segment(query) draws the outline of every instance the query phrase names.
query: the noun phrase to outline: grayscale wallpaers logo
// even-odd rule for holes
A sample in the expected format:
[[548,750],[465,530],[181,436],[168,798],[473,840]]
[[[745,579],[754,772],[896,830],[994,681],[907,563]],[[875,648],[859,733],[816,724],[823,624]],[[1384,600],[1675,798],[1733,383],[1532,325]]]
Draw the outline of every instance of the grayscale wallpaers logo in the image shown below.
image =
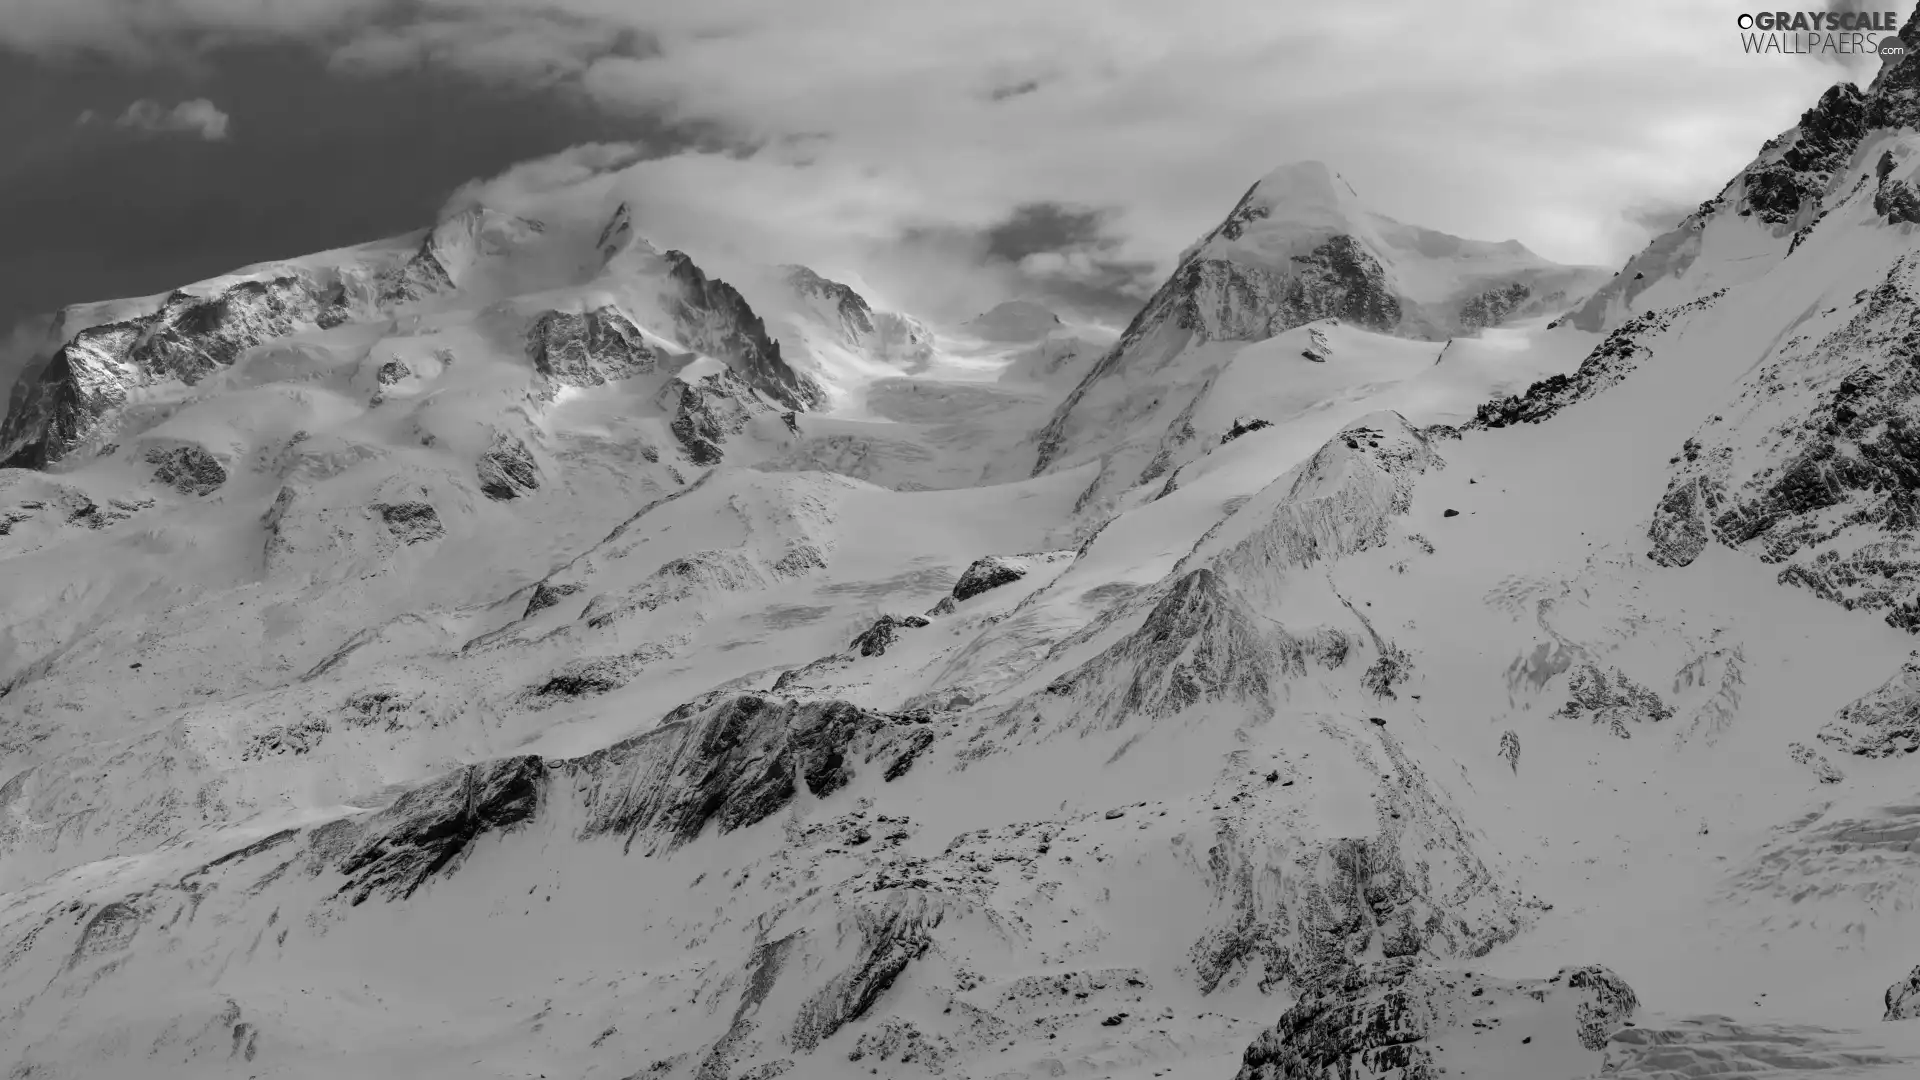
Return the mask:
[[1908,45],[1896,34],[1899,24],[1898,12],[1834,11],[1765,11],[1739,14],[1736,19],[1743,50],[1748,53],[1771,53],[1822,57],[1879,56],[1883,61],[1905,57]]

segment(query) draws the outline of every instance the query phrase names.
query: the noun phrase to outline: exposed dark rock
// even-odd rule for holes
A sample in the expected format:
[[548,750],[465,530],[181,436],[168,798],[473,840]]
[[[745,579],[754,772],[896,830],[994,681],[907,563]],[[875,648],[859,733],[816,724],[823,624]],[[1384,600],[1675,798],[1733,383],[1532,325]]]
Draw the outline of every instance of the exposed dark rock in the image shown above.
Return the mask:
[[195,444],[165,448],[157,447],[149,449],[144,459],[154,467],[154,479],[186,495],[204,496],[222,486],[228,478],[227,470],[205,449]]
[[539,611],[559,603],[561,599],[579,592],[583,589],[582,585],[572,582],[558,582],[543,580],[535,586],[522,617],[530,617]]
[[1325,363],[1331,357],[1331,346],[1324,332],[1318,326],[1308,329],[1308,344],[1302,351],[1302,356],[1306,359],[1318,363]]
[[951,596],[957,601],[964,601],[978,594],[1009,584],[1026,576],[1026,567],[1005,557],[990,555],[977,560],[969,566],[954,585]]
[[1906,978],[1890,986],[1885,993],[1883,1020],[1906,1020],[1920,1018],[1920,966],[1916,966]]
[[395,385],[414,374],[412,370],[403,362],[397,359],[392,359],[383,363],[376,373],[377,382],[382,387]]
[[[1438,1080],[1447,1059],[1436,1055],[1427,1042],[1500,1003],[1526,998],[1539,1003],[1542,1023],[1571,1023],[1582,1048],[1597,1054],[1605,1049],[1609,1034],[1629,1020],[1639,1007],[1635,995],[1618,976],[1601,966],[1564,969],[1551,979],[1515,982],[1431,971],[1404,957],[1350,969],[1306,994],[1246,1050],[1236,1080],[1343,1080],[1360,1077],[1395,1077],[1401,1080]],[[1572,1016],[1564,1019],[1568,1001]]]
[[1870,125],[1868,101],[1858,88],[1847,82],[1832,86],[1814,107],[1802,114],[1792,146],[1776,160],[1748,171],[1745,188],[1747,205],[1761,220],[1774,225],[1792,223],[1806,201],[1818,199],[1834,173],[1842,169]]
[[781,356],[779,345],[768,336],[763,321],[733,287],[722,281],[710,278],[683,252],[665,252],[670,278],[679,291],[669,307],[682,343],[702,353],[724,359],[747,385],[773,399],[786,409],[803,410],[819,405],[825,395],[813,381],[791,368]]
[[455,865],[484,834],[511,831],[532,820],[539,807],[547,767],[538,756],[523,756],[472,764],[407,791],[367,823],[367,835],[338,868],[349,879],[337,890],[357,905],[377,893],[390,900],[407,898],[440,871]]
[[1524,282],[1514,282],[1507,285],[1487,290],[1472,297],[1463,303],[1458,313],[1458,321],[1462,328],[1469,331],[1500,324],[1531,297],[1531,290]]
[[1223,445],[1245,434],[1272,426],[1272,422],[1259,418],[1246,418],[1242,417],[1235,419],[1228,432],[1223,435],[1221,441]]
[[0,431],[0,467],[44,468],[62,459],[99,430],[124,403],[129,389],[174,378],[190,385],[233,362],[249,347],[298,330],[312,329],[339,317],[341,296],[335,288],[314,278],[291,276],[241,281],[209,296],[176,291],[150,316],[91,327],[73,335],[15,400]]
[[1511,771],[1517,774],[1517,763],[1520,757],[1521,747],[1517,733],[1511,730],[1506,730],[1500,737],[1498,753],[1502,759],[1508,761]]
[[1835,330],[1788,340],[1742,380],[1739,399],[1764,402],[1788,386],[1807,386],[1784,401],[1789,407],[1764,427],[1705,421],[1671,461],[1671,478],[1649,528],[1653,560],[1673,567],[1690,564],[1710,541],[1753,551],[1763,562],[1783,564],[1776,578],[1845,607],[1878,611],[1896,628],[1920,631],[1920,362],[1920,332],[1911,319],[1920,302],[1920,264],[1904,255],[1891,265],[1879,284],[1855,295],[1852,316]]
[[1844,774],[1830,763],[1824,755],[1805,743],[1794,742],[1789,744],[1789,756],[1795,763],[1807,766],[1821,783],[1837,783],[1844,780]]
[[477,469],[481,490],[486,496],[497,501],[511,500],[540,487],[538,468],[530,451],[522,441],[512,436],[501,433],[496,435],[493,447],[481,457]]
[[1361,681],[1363,686],[1378,697],[1392,699],[1396,697],[1394,687],[1408,678],[1412,672],[1412,659],[1402,650],[1388,643],[1373,664],[1363,673]]
[[920,628],[930,624],[925,617],[883,615],[868,629],[855,638],[849,647],[864,657],[881,656],[895,641],[898,628]]
[[566,386],[589,387],[653,372],[660,356],[631,321],[611,305],[579,313],[551,311],[540,316],[528,330],[527,351],[537,370],[553,381]]
[[690,717],[670,720],[649,732],[563,765],[588,809],[582,835],[624,834],[630,847],[643,834],[649,849],[669,848],[694,840],[710,823],[724,833],[761,822],[788,804],[801,783],[815,796],[827,796],[850,782],[861,763],[877,762],[882,772],[900,776],[933,736],[929,728],[835,701],[798,703],[751,694],[726,699]]
[[394,536],[409,545],[437,539],[444,535],[444,527],[434,507],[424,502],[375,503],[369,508],[382,519]]
[[812,1050],[848,1023],[863,1016],[893,984],[912,961],[925,954],[932,944],[931,931],[942,922],[943,908],[930,901],[926,894],[915,890],[897,890],[887,895],[882,905],[855,907],[852,919],[861,941],[853,962],[832,978],[799,1008],[790,1037],[792,1045],[803,1052]]
[[1868,758],[1879,758],[1908,754],[1920,748],[1920,650],[1908,657],[1899,670],[1878,688],[1843,707],[1818,732],[1817,739],[1841,752]]
[[1885,217],[1889,224],[1920,223],[1920,196],[1916,196],[1913,186],[1906,182],[1888,177],[1882,180],[1876,190],[1873,203],[1875,212]]
[[1569,701],[1555,714],[1575,719],[1585,714],[1596,724],[1606,723],[1614,734],[1622,738],[1631,738],[1629,723],[1659,722],[1671,718],[1673,711],[1655,692],[1635,682],[1617,667],[1608,674],[1592,663],[1584,663],[1574,669],[1568,684]]
[[1624,323],[1588,355],[1572,375],[1555,375],[1532,384],[1524,393],[1481,405],[1464,429],[1497,428],[1519,423],[1539,423],[1567,406],[1591,397],[1618,383],[1653,354],[1639,340],[1655,336],[1668,328],[1677,317],[1709,307],[1725,293],[1725,289],[1671,308],[1646,313]]
[[796,292],[804,296],[822,299],[834,305],[848,336],[869,335],[875,332],[874,313],[865,299],[849,286],[823,277],[807,267],[792,265],[784,268],[788,285]]
[[540,709],[564,702],[611,692],[623,686],[648,665],[671,655],[665,647],[650,642],[630,652],[609,656],[582,657],[571,660],[541,683],[529,688],[521,697],[530,708]]

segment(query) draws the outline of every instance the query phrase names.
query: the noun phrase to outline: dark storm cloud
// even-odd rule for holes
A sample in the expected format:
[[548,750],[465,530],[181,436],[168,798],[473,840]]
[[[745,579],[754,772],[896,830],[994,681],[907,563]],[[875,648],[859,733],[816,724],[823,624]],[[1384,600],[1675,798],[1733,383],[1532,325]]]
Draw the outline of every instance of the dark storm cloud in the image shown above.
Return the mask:
[[1028,79],[1019,82],[994,88],[989,95],[992,100],[1001,101],[1035,92],[1040,88],[1041,84],[1038,79]]
[[[585,143],[638,143],[661,155],[702,144],[698,130],[637,117],[609,118],[566,89],[535,90],[483,81],[441,67],[343,78],[311,47],[290,45],[223,48],[197,67],[132,67],[104,56],[45,58],[0,52],[0,201],[0,325],[68,303],[157,292],[254,262],[372,240],[429,225],[450,193],[475,177],[496,175],[513,163]],[[110,120],[126,114],[129,100],[217,102],[232,118],[233,137],[215,142],[196,137],[130,138]],[[92,123],[73,121],[91,109]]]
[[1110,247],[1115,241],[1105,232],[1114,215],[1114,211],[1070,206],[1053,202],[1018,205],[1006,220],[987,229],[984,234],[988,255],[1017,262],[1032,254],[1105,244]]
[[1157,284],[1155,262],[1123,257],[1127,238],[1114,227],[1119,215],[1113,209],[1081,207],[1052,202],[1037,202],[1018,205],[1003,219],[976,230],[952,226],[920,226],[904,229],[899,242],[909,249],[945,251],[1001,281],[1009,294],[1031,298],[1070,314],[1101,321],[1126,321]]

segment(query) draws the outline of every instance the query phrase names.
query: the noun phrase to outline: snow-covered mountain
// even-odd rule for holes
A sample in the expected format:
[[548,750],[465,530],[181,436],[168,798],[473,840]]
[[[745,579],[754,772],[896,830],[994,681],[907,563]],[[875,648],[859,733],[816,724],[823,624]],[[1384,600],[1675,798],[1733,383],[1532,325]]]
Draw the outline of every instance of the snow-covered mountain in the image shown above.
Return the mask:
[[1697,215],[1583,305],[1590,272],[1381,219],[1323,166],[1288,166],[1262,181],[1116,339],[1017,298],[952,327],[880,310],[860,290],[797,266],[728,284],[689,253],[654,249],[628,208],[560,190],[549,205],[465,210],[414,236],[250,268],[161,296],[70,308],[8,411],[0,496],[0,1058],[16,1077],[1118,1078],[1551,1080],[1800,1075],[1911,1077],[1920,1067],[1913,751],[1920,747],[1914,412],[1920,61],[1905,58],[1865,91],[1837,89]]
[[[1315,336],[1284,350],[1290,361],[1327,362],[1326,330],[1338,327],[1414,340],[1438,343],[1539,314],[1562,312],[1606,279],[1603,269],[1554,265],[1514,241],[1495,243],[1467,240],[1395,221],[1368,209],[1346,181],[1319,161],[1305,161],[1276,169],[1254,185],[1219,225],[1181,254],[1175,271],[1059,407],[1037,441],[1035,474],[1099,458],[1104,467],[1090,496],[1106,497],[1164,475],[1197,456],[1191,444],[1212,442],[1229,428],[1228,422],[1196,426],[1193,419],[1215,398],[1215,383],[1242,362],[1249,344],[1271,341],[1297,328],[1321,323]],[[1296,377],[1269,372],[1257,381],[1282,389]],[[1253,412],[1266,404],[1257,397],[1240,400],[1233,413]],[[1250,361],[1272,367],[1272,358]]]

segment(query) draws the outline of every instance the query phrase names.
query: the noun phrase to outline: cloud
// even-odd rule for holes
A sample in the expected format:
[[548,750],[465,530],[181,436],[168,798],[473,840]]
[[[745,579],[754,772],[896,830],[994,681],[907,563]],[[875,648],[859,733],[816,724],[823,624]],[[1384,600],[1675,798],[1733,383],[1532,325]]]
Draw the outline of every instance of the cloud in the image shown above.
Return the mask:
[[[153,133],[174,133],[193,134],[207,141],[219,141],[228,138],[230,117],[207,99],[201,98],[181,102],[170,108],[150,99],[135,100],[114,122],[115,126]],[[80,124],[92,121],[93,114],[89,111],[82,114]]]
[[553,155],[517,164],[493,177],[471,181],[453,192],[440,213],[443,218],[479,204],[510,211],[525,209],[531,213],[552,213],[552,202],[543,197],[565,190],[569,197],[559,202],[566,207],[592,210],[583,204],[582,189],[592,181],[606,176],[639,160],[646,151],[639,143],[590,143],[576,146]]
[[44,358],[47,335],[52,323],[52,315],[40,315],[21,320],[0,336],[0,410],[4,410],[12,388],[35,362]]
[[[796,261],[866,257],[884,249],[936,280],[944,271],[922,265],[926,250],[974,252],[986,280],[1119,288],[1140,264],[1164,271],[1179,251],[1218,220],[1251,181],[1281,162],[1315,157],[1337,167],[1377,211],[1459,235],[1521,242],[1560,261],[1618,263],[1648,239],[1634,207],[1695,204],[1710,195],[1819,96],[1838,68],[1742,52],[1732,12],[1719,0],[1645,0],[1515,7],[1507,0],[1368,0],[1356,5],[1243,4],[1240,0],[976,0],[963,4],[897,0],[211,0],[13,0],[0,40],[77,43],[274,35],[313,43],[343,76],[362,77],[424,64],[498,82],[567,90],[613,114],[712,126],[734,150],[689,153],[632,167],[641,201],[679,209],[664,231],[710,230],[685,246],[798,248]],[[1005,259],[981,239],[1035,206],[1098,208],[1100,245]]]

